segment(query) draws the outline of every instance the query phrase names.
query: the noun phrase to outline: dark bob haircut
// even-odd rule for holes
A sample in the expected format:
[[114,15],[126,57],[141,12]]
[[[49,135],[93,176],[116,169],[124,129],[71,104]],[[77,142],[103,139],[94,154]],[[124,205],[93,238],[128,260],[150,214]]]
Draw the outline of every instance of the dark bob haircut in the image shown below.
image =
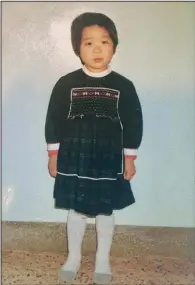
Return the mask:
[[77,56],[80,56],[80,46],[82,34],[83,29],[90,26],[97,25],[106,29],[108,32],[113,42],[114,46],[114,53],[118,44],[118,37],[116,28],[114,23],[110,18],[103,14],[99,13],[96,13],[88,12],[82,14],[74,19],[71,26],[71,36],[72,46],[74,51]]

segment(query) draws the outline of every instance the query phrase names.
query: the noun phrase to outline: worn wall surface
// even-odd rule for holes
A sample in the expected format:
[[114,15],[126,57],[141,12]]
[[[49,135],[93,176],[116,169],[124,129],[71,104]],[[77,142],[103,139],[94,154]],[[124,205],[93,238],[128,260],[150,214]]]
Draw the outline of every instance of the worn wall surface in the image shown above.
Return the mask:
[[91,3],[57,3],[21,2],[15,3],[3,2],[2,8],[3,65],[2,69],[3,91],[2,139],[3,171],[2,192],[3,220],[18,221],[66,221],[67,211],[53,209],[53,180],[47,173],[47,155],[44,134],[45,117],[49,98],[53,86],[60,76],[80,67],[80,63],[72,51],[70,40],[70,24],[74,17],[85,11],[96,11],[105,13],[115,21],[119,34],[120,44],[112,64],[112,68],[131,79],[135,85],[142,104],[144,119],[144,135],[137,162],[137,174],[132,183],[136,200],[136,204],[122,211],[116,213],[116,223],[130,225],[173,226],[195,226],[195,191],[194,176],[195,170],[194,153],[195,137],[194,102],[195,54],[194,50],[195,38],[195,3]]

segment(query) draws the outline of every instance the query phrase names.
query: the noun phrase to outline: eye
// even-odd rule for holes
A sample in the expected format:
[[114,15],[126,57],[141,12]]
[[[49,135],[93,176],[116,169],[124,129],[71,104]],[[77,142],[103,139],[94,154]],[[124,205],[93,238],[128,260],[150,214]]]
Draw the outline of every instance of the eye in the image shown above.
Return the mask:
[[87,46],[91,46],[93,44],[90,42],[86,42],[85,45]]
[[109,44],[109,42],[107,41],[102,41],[102,44]]

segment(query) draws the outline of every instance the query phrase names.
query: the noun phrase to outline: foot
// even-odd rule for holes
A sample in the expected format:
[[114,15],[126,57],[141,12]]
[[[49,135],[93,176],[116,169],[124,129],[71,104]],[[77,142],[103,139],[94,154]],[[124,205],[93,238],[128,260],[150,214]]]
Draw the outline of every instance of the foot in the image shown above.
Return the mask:
[[105,285],[110,283],[112,278],[112,277],[111,273],[100,273],[96,272],[94,273],[94,277],[93,279],[96,284],[101,284]]
[[109,262],[109,260],[103,259],[105,260],[100,259],[96,259],[96,262],[94,276],[94,282],[97,284],[109,284],[111,282],[112,276],[111,268]]
[[59,273],[58,271],[59,278],[61,281],[68,282],[72,281],[76,278],[77,272],[73,271],[64,270],[63,268],[60,268]]
[[69,257],[65,264],[60,268],[58,273],[60,281],[65,281],[69,282],[74,280],[76,278],[78,270],[79,270],[81,258],[77,256],[76,258],[71,258]]

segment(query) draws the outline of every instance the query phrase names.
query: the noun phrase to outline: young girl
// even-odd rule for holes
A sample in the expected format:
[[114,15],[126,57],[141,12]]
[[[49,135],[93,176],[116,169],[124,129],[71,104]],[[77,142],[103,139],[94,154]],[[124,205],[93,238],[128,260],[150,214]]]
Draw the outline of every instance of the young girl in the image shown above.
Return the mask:
[[60,278],[65,281],[70,281],[75,278],[80,266],[82,242],[86,226],[87,217],[96,217],[97,247],[95,266],[94,281],[99,284],[107,284],[111,279],[111,272],[109,257],[114,229],[114,219],[113,210],[122,209],[134,203],[135,201],[129,181],[136,174],[134,162],[137,156],[137,150],[141,144],[143,123],[140,103],[133,83],[126,78],[110,69],[109,65],[116,50],[118,43],[117,31],[115,25],[111,19],[101,13],[84,13],[74,20],[71,27],[71,38],[74,51],[81,60],[83,67],[60,78],[54,87],[50,99],[46,120],[45,131],[46,141],[48,146],[49,160],[48,166],[50,174],[55,177],[54,196],[56,208],[69,209],[67,223],[68,245],[69,254],[66,262],[59,271]]

